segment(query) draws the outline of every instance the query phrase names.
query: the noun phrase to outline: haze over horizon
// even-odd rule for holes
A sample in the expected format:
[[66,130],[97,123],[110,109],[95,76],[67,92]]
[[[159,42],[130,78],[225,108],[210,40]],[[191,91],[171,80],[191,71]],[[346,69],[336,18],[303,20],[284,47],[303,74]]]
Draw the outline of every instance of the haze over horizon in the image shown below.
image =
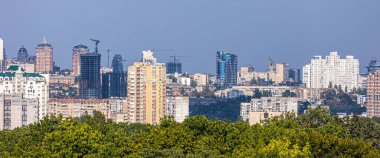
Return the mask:
[[0,13],[0,38],[3,38],[8,57],[16,57],[19,47],[24,46],[28,49],[29,55],[35,54],[35,48],[45,35],[48,42],[54,46],[54,59],[60,68],[71,68],[72,49],[75,45],[84,44],[94,51],[94,43],[88,39],[92,38],[100,40],[99,50],[102,54],[102,65],[107,66],[107,61],[106,49],[112,50],[110,58],[115,54],[121,54],[128,64],[140,59],[142,50],[151,49],[178,50],[167,52],[157,52],[156,56],[159,62],[168,62],[171,55],[185,56],[182,60],[185,72],[205,72],[215,74],[215,53],[219,50],[225,50],[238,55],[238,66],[251,65],[260,71],[265,69],[269,57],[279,63],[288,63],[292,67],[301,68],[315,55],[327,56],[330,51],[338,51],[341,56],[353,55],[360,60],[361,70],[373,59],[380,59],[380,9],[380,1],[376,0],[361,1],[349,0],[312,0],[308,1],[300,0],[289,1],[275,0],[270,1],[256,0],[211,0],[173,1],[165,0],[151,1],[145,0],[135,1],[113,0],[115,1],[86,0],[78,1],[74,0],[58,1],[41,0],[33,1],[12,0],[1,2],[2,6]]

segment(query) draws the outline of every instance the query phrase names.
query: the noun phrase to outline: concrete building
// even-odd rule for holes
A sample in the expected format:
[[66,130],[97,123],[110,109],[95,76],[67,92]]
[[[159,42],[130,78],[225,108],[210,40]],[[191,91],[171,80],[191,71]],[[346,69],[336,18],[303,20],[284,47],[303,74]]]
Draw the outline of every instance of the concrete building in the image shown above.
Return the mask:
[[87,46],[83,45],[79,44],[81,45],[74,46],[72,54],[72,75],[76,76],[80,75],[80,55],[84,54],[88,54],[89,52],[89,50]]
[[39,110],[38,99],[34,98],[35,99],[27,98],[23,97],[23,94],[19,93],[21,94],[0,94],[0,130],[11,130],[15,128],[30,124],[35,123],[39,120]]
[[[35,73],[35,64],[27,63],[19,63],[15,64],[7,64],[7,69],[6,71],[9,71],[7,70],[11,68],[14,67],[21,67],[24,72],[27,73]],[[13,71],[15,71],[14,69]]]
[[357,95],[357,104],[361,105],[363,105],[361,106],[366,105],[367,101],[366,100],[366,95]]
[[197,86],[208,86],[209,80],[209,75],[204,73],[196,73],[193,75],[193,79],[197,84]]
[[277,84],[283,83],[289,80],[289,65],[287,64],[282,63],[280,64],[275,64],[275,75],[274,82]]
[[106,117],[107,118],[111,118],[111,113],[110,100],[108,99],[93,99],[95,98],[89,99],[64,99],[50,98],[49,101],[48,110],[48,114],[51,115],[62,115],[64,119],[68,118],[69,117],[78,118],[82,116],[87,113],[87,114],[92,115],[94,110],[102,112]]
[[177,57],[178,56],[171,56],[173,57],[173,61],[171,61],[167,63],[166,64],[167,71],[165,72],[168,74],[174,74],[176,73],[181,74],[182,72],[182,64]]
[[45,36],[41,44],[38,44],[36,50],[36,73],[49,73],[53,71],[53,49],[52,45],[47,43]]
[[22,94],[24,98],[31,99],[38,99],[39,120],[46,116],[47,110],[47,105],[49,97],[49,74],[42,75],[33,73],[24,73],[19,67],[17,71],[9,72],[4,72],[0,73],[0,94]]
[[165,115],[168,116],[173,116],[176,121],[179,122],[183,122],[189,115],[189,97],[185,96],[167,96],[166,101],[167,106],[166,107]]
[[223,89],[224,88],[231,87],[237,85],[237,61],[238,63],[237,55],[221,51],[218,51],[216,54],[216,67],[217,81],[218,87]]
[[241,103],[241,107],[240,116],[243,121],[248,121],[250,125],[254,124],[259,123],[264,120],[271,117],[278,116],[287,112],[292,112],[296,114],[297,114],[298,107],[298,103],[299,99],[298,98],[288,97],[263,97],[259,99],[252,99],[250,103]]
[[130,118],[130,123],[159,124],[165,113],[166,99],[166,68],[164,63],[158,63],[151,50],[142,51],[143,55],[141,62],[136,62],[131,66],[128,67],[128,83],[127,87],[128,99],[128,111]]
[[5,55],[4,40],[3,42],[2,38],[0,38],[0,71],[3,71],[4,70],[6,65],[5,62],[6,60]]
[[367,91],[367,113],[368,117],[380,117],[380,70],[371,70],[368,76]]
[[237,79],[238,85],[250,85],[253,79],[255,79],[254,76],[254,69],[253,67],[249,65],[250,66],[246,66],[240,67],[240,71],[238,73],[238,77]]
[[303,83],[305,83],[307,88],[328,88],[332,85],[333,86],[337,85],[342,87],[342,89],[346,89],[346,87],[349,92],[355,88],[358,88],[359,66],[359,60],[354,58],[353,56],[347,56],[343,60],[338,54],[338,52],[330,52],[330,54],[323,59],[322,56],[316,56],[312,59],[310,64],[303,66]]
[[53,75],[55,76],[50,76],[50,84],[58,84],[73,85],[75,84],[75,76],[70,75],[64,76],[66,75]]

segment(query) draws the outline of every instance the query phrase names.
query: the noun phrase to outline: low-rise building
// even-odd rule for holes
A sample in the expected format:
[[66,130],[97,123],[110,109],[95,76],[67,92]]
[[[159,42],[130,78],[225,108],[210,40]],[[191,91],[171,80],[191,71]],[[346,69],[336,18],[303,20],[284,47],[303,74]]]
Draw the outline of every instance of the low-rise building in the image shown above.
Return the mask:
[[257,98],[251,99],[251,102],[247,103],[241,103],[241,107],[240,116],[243,121],[248,121],[250,125],[252,125],[260,122],[268,118],[269,118],[290,112],[297,114],[299,98],[289,97],[262,97],[258,99]]
[[177,122],[181,122],[185,120],[189,115],[189,97],[185,96],[167,96],[166,98],[167,102],[166,111],[165,109],[166,114],[164,115],[169,116],[173,116],[174,118]]

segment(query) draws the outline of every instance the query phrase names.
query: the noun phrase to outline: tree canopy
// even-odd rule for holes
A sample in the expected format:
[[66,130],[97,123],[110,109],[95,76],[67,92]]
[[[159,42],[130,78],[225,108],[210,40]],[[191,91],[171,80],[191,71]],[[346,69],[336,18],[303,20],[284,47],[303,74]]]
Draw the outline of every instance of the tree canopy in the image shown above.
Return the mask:
[[296,117],[292,114],[274,118],[261,125],[258,124],[251,126],[244,122],[232,122],[217,120],[209,120],[204,116],[195,116],[187,118],[184,122],[179,123],[170,118],[163,120],[161,124],[156,126],[141,124],[115,123],[106,119],[100,112],[95,112],[94,116],[87,115],[77,119],[68,119],[64,120],[59,116],[49,116],[40,122],[8,131],[0,131],[0,157],[380,157],[379,149],[380,139],[380,125],[372,120],[358,117],[346,118],[332,117],[324,108],[317,108],[313,110],[309,109],[307,113]]

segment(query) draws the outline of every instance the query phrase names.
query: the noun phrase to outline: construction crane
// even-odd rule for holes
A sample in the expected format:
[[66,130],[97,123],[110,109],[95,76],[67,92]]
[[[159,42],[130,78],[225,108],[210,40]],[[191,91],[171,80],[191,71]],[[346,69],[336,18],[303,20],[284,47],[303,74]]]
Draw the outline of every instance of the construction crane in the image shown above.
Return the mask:
[[98,45],[100,41],[95,39],[90,39],[90,40],[95,42],[96,47],[95,48],[95,53],[98,54]]

